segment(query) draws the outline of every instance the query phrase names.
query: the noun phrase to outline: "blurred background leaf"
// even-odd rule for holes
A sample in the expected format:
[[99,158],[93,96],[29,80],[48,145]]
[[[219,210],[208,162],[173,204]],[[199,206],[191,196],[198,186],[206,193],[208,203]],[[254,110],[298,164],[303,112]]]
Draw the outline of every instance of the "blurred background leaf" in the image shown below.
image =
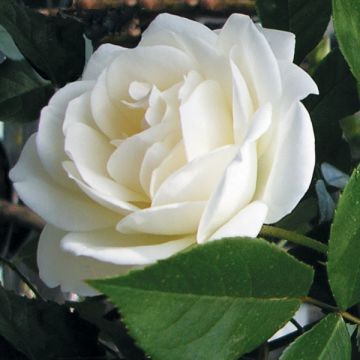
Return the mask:
[[54,90],[50,83],[40,78],[25,60],[15,61],[9,59],[0,65],[0,121],[11,121],[24,122],[37,120],[41,110],[47,103]]
[[83,36],[83,29],[82,24],[69,18],[53,17],[49,17],[33,11],[11,0],[2,0],[0,3],[0,23],[9,33],[21,52],[28,60],[40,73],[44,77],[51,80],[54,85],[59,86],[63,86],[68,82],[76,80],[81,74],[85,63],[85,42]]
[[331,14],[331,0],[256,0],[258,14],[264,27],[273,28],[293,32],[296,36],[295,61],[298,65],[313,48],[320,42],[329,23]]

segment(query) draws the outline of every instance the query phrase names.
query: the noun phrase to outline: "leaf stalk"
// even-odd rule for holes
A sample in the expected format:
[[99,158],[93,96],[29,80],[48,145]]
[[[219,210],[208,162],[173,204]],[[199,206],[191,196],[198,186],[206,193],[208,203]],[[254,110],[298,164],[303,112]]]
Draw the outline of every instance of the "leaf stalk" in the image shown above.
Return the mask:
[[327,245],[324,244],[316,240],[301,234],[273,226],[263,225],[259,235],[265,237],[272,237],[280,239],[284,239],[295,244],[307,247],[324,254],[326,254],[328,249]]

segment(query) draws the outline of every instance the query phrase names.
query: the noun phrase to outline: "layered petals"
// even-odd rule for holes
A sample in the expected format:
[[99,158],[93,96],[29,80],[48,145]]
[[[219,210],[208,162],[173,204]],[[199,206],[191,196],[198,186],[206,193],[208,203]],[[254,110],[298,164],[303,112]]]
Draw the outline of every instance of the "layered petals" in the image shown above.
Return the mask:
[[312,177],[315,161],[315,144],[314,135],[310,118],[308,113],[305,108],[300,102],[296,102],[284,116],[276,131],[276,137],[269,148],[258,160],[258,173],[256,193],[254,198],[263,201],[269,208],[265,223],[272,223],[276,222],[293,210],[293,209],[303,196],[309,187]]
[[23,201],[49,223],[67,231],[87,231],[110,226],[117,224],[118,217],[116,214],[96,204],[88,199],[86,195],[77,191],[73,191],[61,186],[52,179],[44,169],[37,154],[36,141],[36,137],[34,134],[26,144],[17,164],[10,172],[10,177],[14,184],[16,190]]
[[129,49],[107,44],[99,47],[91,57],[81,79],[58,90],[42,111],[38,133],[29,139],[17,164],[10,175],[22,200],[48,222],[39,241],[38,260],[41,278],[51,287],[60,285],[63,290],[88,295],[97,294],[86,283],[87,279],[115,276],[166,258],[195,244],[201,244],[226,237],[256,237],[264,223],[274,223],[292,211],[305,193],[311,181],[315,161],[314,136],[309,114],[300,101],[310,94],[318,93],[316,85],[307,73],[293,63],[295,39],[292,33],[262,28],[254,24],[248,16],[236,14],[229,17],[222,29],[214,31],[199,23],[168,14],[161,14],[149,25],[137,47]]
[[39,274],[43,281],[50,287],[61,286],[62,291],[67,292],[74,292],[84,296],[91,296],[99,294],[95,290],[85,283],[85,280],[102,277],[112,277],[126,272],[131,268],[126,266],[120,266],[104,261],[99,261],[92,257],[77,255],[71,252],[65,250],[62,244],[62,239],[68,234],[73,234],[64,231],[51,225],[47,225],[42,232],[40,237],[37,251],[37,255]]

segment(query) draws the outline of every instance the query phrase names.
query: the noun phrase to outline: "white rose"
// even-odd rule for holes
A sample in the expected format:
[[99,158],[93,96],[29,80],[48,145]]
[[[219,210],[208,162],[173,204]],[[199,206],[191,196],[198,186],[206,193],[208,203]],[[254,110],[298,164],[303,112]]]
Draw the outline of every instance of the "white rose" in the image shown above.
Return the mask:
[[191,245],[231,236],[257,236],[263,223],[274,223],[290,212],[304,195],[311,181],[314,164],[314,135],[309,115],[300,101],[310,93],[317,93],[317,86],[305,72],[293,63],[295,39],[292,33],[259,28],[245,15],[232,15],[221,30],[213,32],[201,24],[179,17],[164,14],[157,17],[143,35],[141,43],[134,50],[104,44],[91,57],[81,80],[69,84],[57,92],[42,111],[38,132],[29,139],[16,166],[10,174],[17,191],[24,202],[48,222],[41,236],[38,251],[39,276],[50,286],[61,285],[62,289],[86,295],[95,293],[82,280],[115,275],[135,266],[142,266],[170,256]]

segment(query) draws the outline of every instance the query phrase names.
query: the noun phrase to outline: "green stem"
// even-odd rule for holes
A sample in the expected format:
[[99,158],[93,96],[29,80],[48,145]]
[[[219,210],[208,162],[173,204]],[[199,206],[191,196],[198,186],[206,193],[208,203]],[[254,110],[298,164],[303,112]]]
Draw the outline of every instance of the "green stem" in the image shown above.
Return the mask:
[[284,239],[290,242],[307,247],[322,253],[326,254],[328,249],[327,245],[324,244],[316,240],[306,236],[298,233],[273,226],[263,225],[263,226],[260,232],[260,236],[269,237],[274,237],[280,239]]
[[38,299],[45,301],[44,299],[38,291],[27,277],[11,262],[8,260],[0,256],[0,262],[2,262],[6,265],[19,276],[20,279],[25,283]]
[[356,324],[360,325],[360,318],[357,317],[345,311],[342,311],[338,309],[338,308],[322,302],[316,299],[309,297],[304,297],[302,300],[307,303],[314,305],[323,309],[334,311],[336,312],[344,318]]

